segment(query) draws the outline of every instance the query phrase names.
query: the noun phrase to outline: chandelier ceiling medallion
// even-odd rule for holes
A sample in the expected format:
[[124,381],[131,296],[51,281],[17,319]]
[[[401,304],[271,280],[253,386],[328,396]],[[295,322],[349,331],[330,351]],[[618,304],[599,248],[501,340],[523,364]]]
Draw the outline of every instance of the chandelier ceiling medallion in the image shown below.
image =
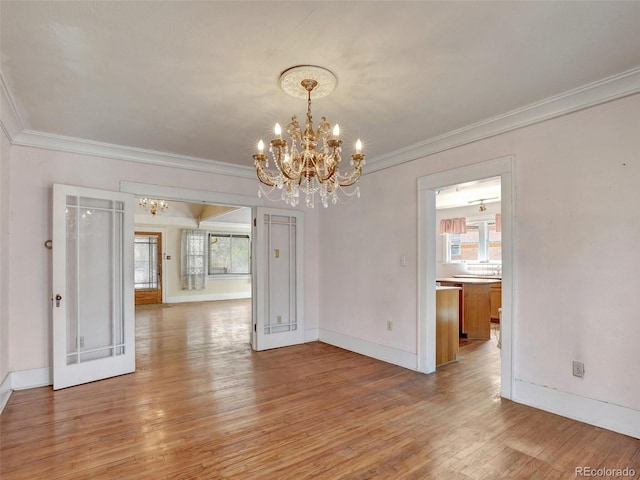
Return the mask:
[[150,212],[154,217],[158,212],[162,212],[168,209],[168,203],[164,200],[151,199],[147,198],[139,199],[139,206],[145,210]]
[[[281,191],[280,199],[292,206],[298,205],[301,194],[304,194],[306,206],[313,208],[317,200],[326,208],[330,201],[333,205],[339,202],[339,192],[348,197],[360,195],[357,184],[366,161],[362,151],[362,143],[358,139],[350,164],[352,168],[347,172],[340,171],[342,141],[338,124],[332,129],[326,118],[322,117],[318,128],[314,132],[311,111],[311,96],[317,99],[327,95],[332,92],[338,81],[333,73],[321,67],[304,65],[286,69],[280,76],[280,86],[285,93],[298,98],[307,98],[307,109],[305,129],[301,128],[295,115],[286,127],[290,142],[283,138],[281,127],[277,122],[274,129],[275,137],[271,140],[269,149],[271,160],[275,169],[269,170],[269,158],[264,152],[264,144],[262,140],[258,143],[258,153],[253,156],[259,182],[271,188],[266,190],[260,185],[259,196],[268,196],[276,189]],[[345,187],[353,187],[350,191]]]

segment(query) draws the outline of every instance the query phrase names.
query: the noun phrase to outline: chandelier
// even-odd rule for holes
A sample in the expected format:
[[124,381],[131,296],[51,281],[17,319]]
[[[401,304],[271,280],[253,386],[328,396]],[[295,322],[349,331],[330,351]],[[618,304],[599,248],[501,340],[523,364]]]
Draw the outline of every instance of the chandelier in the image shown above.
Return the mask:
[[[264,144],[262,140],[258,143],[258,153],[253,156],[258,178],[262,184],[258,193],[272,199],[270,195],[273,191],[281,190],[280,199],[295,207],[303,194],[306,206],[313,208],[317,200],[326,208],[330,202],[335,205],[340,200],[339,193],[346,197],[360,196],[358,182],[365,162],[360,139],[356,142],[355,153],[351,155],[350,170],[346,172],[340,171],[342,141],[338,124],[333,129],[323,116],[318,127],[314,132],[311,111],[311,97],[313,91],[315,99],[328,95],[335,87],[337,80],[333,73],[321,67],[311,66],[297,66],[284,71],[280,78],[280,86],[287,93],[295,97],[307,97],[307,110],[305,127],[303,131],[295,114],[285,128],[291,143],[283,138],[281,126],[276,122],[274,131],[275,136],[270,142],[269,153],[275,169],[269,170],[269,158],[264,152]],[[271,188],[266,190],[263,185]]]
[[161,200],[143,198],[139,200],[139,206],[146,211],[150,211],[151,215],[156,215],[156,213],[164,211],[168,209],[168,202]]

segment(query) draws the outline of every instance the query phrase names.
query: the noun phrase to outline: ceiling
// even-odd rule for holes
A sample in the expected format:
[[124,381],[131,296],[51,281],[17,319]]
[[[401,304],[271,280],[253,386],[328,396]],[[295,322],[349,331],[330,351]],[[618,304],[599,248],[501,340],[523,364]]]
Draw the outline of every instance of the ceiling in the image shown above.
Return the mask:
[[[159,152],[176,163],[191,161],[231,164],[250,169],[257,139],[269,140],[274,122],[287,123],[293,114],[303,117],[307,102],[287,96],[279,89],[278,78],[282,71],[297,64],[318,64],[334,72],[339,82],[333,94],[312,103],[316,127],[321,115],[342,127],[344,156],[351,153],[356,138],[362,138],[368,167],[471,126],[477,126],[532,105],[544,107],[546,100],[621,74],[640,76],[640,2],[365,2],[83,1],[2,1],[0,5],[1,81],[17,126],[10,133],[15,144],[64,144],[68,151],[117,146],[131,157]],[[640,91],[640,85],[634,85],[624,93]]]
[[485,204],[496,203],[501,201],[501,181],[500,177],[493,177],[455,185],[441,189],[436,192],[436,209],[443,209],[461,207],[468,207],[470,204],[479,205],[481,200]]

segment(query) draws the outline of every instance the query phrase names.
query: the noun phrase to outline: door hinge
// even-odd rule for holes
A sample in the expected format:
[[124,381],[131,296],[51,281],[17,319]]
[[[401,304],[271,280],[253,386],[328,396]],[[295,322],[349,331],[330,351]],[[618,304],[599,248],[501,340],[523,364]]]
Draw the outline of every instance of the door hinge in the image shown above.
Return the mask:
[[254,332],[257,332],[257,324],[252,325],[254,326]]
[[257,221],[255,217],[253,220],[253,223],[254,227],[257,227]]

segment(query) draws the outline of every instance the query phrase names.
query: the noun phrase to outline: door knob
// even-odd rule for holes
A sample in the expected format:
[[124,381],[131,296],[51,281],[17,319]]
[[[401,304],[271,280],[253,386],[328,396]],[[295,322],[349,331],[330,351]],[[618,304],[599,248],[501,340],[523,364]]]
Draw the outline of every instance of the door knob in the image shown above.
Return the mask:
[[62,298],[63,297],[59,294],[58,293],[55,297],[56,303],[56,307],[60,307],[60,302]]

